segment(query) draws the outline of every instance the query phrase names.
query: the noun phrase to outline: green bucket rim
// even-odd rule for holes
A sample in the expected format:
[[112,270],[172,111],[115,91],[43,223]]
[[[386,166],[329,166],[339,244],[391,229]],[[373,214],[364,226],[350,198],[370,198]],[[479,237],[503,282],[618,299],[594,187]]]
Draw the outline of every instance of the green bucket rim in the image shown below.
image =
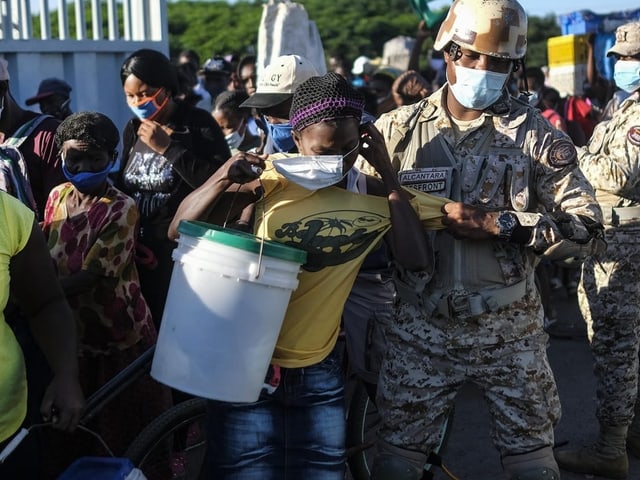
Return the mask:
[[[235,230],[228,229],[218,226],[199,221],[191,221],[181,220],[178,228],[178,232],[194,238],[215,242],[231,247],[259,254],[261,242],[259,238],[251,234]],[[300,264],[306,263],[307,256],[307,252],[299,249],[276,242],[268,240],[264,240],[263,255],[270,257]]]

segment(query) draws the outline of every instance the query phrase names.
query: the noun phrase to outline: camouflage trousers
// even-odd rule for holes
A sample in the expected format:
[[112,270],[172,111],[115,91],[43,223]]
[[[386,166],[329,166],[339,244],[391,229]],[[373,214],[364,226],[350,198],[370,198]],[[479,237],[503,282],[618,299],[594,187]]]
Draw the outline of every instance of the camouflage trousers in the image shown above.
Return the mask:
[[411,304],[400,303],[394,323],[388,331],[388,348],[379,379],[377,404],[383,421],[379,431],[379,439],[404,449],[427,453],[440,443],[440,435],[445,421],[453,406],[459,389],[466,383],[473,383],[481,390],[491,413],[491,438],[502,456],[523,453],[554,444],[553,428],[560,416],[560,405],[555,382],[546,354],[547,336],[538,325],[538,320],[528,322],[529,334],[511,337],[499,343],[470,345],[464,338],[487,339],[494,333],[488,325],[498,326],[511,323],[522,314],[501,310],[492,314],[484,314],[482,323],[470,319],[462,323],[440,317],[430,318]]
[[590,258],[583,264],[582,277],[578,290],[578,295],[580,310],[587,323],[589,337],[594,358],[594,371],[597,382],[596,392],[597,396],[596,416],[601,423],[614,426],[631,424],[634,414],[634,408],[638,395],[640,328],[640,247],[637,240],[640,230],[630,231],[607,231],[608,250],[599,256]]

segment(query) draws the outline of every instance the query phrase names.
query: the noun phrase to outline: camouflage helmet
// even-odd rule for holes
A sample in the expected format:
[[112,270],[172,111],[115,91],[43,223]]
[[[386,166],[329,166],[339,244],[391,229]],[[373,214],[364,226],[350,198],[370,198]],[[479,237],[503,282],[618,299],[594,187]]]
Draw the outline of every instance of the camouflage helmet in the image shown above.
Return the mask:
[[441,26],[434,43],[434,50],[442,50],[451,42],[479,53],[506,59],[521,59],[526,54],[527,40],[527,16],[522,6],[515,0],[455,0]]

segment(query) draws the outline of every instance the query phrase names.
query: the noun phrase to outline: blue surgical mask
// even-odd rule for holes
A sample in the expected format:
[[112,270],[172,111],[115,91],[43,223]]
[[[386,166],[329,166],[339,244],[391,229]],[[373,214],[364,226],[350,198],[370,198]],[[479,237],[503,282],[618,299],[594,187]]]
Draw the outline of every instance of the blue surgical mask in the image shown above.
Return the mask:
[[150,97],[145,97],[137,102],[130,102],[129,107],[134,114],[140,119],[144,120],[145,119],[151,120],[156,117],[159,112],[167,105],[169,99],[169,95],[165,95],[165,99],[160,105],[156,101],[157,96],[165,89],[160,88],[155,94]]
[[82,193],[94,193],[107,179],[111,169],[113,166],[113,162],[109,162],[107,166],[102,171],[96,172],[83,172],[73,173],[68,170],[66,166],[63,157],[62,162],[62,170],[64,175],[73,185],[76,189]]
[[614,80],[617,86],[628,93],[632,93],[640,88],[640,61],[630,60],[618,60],[614,66]]
[[335,185],[344,179],[348,172],[343,172],[344,158],[352,154],[360,145],[359,141],[354,148],[345,155],[323,155],[291,157],[272,160],[275,170],[290,181],[308,190],[314,191]]
[[268,134],[271,138],[274,145],[279,152],[290,152],[295,146],[292,134],[292,129],[289,123],[273,124],[265,120]]
[[456,79],[456,84],[449,83],[449,87],[457,101],[466,108],[476,110],[483,110],[489,107],[499,100],[502,94],[503,89],[511,73],[502,73],[485,70],[473,69],[455,65]]

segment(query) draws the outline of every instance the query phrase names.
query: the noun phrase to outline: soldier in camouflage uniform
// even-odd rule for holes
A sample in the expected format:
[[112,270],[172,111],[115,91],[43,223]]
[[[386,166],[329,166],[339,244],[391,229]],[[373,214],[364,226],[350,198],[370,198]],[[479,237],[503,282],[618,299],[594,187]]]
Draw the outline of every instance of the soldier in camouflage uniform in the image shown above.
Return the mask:
[[610,120],[597,126],[587,146],[579,151],[579,165],[595,189],[597,198],[603,210],[607,251],[587,260],[583,266],[582,280],[579,290],[579,305],[588,325],[597,381],[597,403],[596,416],[600,424],[600,434],[595,444],[578,450],[556,451],[557,461],[562,468],[572,471],[623,479],[628,475],[628,460],[625,446],[640,459],[640,406],[638,399],[640,324],[640,231],[640,21],[617,27],[616,42],[607,54],[617,57],[614,73],[616,84],[631,95],[621,105]]
[[436,267],[432,278],[425,274],[398,270],[396,284],[400,301],[394,323],[388,331],[389,346],[379,380],[378,406],[383,419],[373,474],[375,480],[420,480],[427,455],[439,442],[443,426],[462,384],[472,382],[482,390],[492,415],[492,438],[500,453],[506,478],[525,480],[558,480],[560,472],[552,454],[553,428],[560,415],[560,401],[546,354],[547,335],[543,331],[543,307],[534,283],[534,270],[542,254],[551,259],[583,257],[603,248],[601,214],[590,185],[578,168],[576,149],[565,134],[551,127],[537,110],[507,94],[506,86],[510,73],[521,64],[526,51],[527,18],[522,6],[514,0],[455,0],[439,31],[433,47],[444,52],[448,82],[429,98],[382,116],[375,124],[382,133],[402,184],[453,199],[443,207],[445,230],[433,233]]

